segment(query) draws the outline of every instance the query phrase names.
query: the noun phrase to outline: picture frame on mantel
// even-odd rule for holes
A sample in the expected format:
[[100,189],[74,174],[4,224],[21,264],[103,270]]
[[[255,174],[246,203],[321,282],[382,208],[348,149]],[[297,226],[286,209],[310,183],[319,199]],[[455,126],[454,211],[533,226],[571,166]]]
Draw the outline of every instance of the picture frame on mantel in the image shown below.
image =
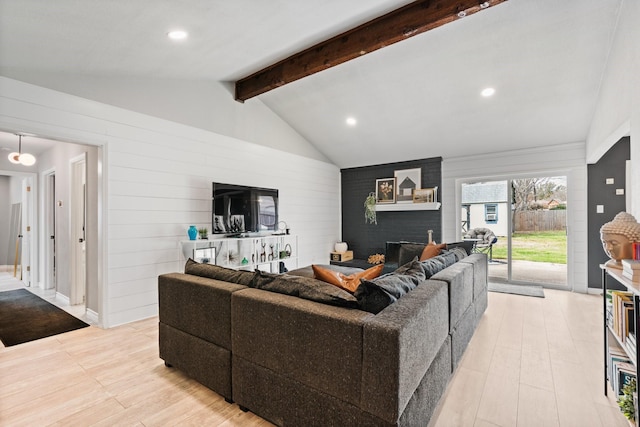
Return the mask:
[[396,178],[384,178],[382,179],[376,179],[376,204],[391,204],[396,202]]
[[437,187],[430,187],[432,188],[415,189],[413,195],[413,203],[433,203],[437,202]]
[[421,188],[421,174],[422,176],[421,168],[414,168],[412,169],[396,170],[394,174],[396,181],[396,203],[413,203],[413,191]]

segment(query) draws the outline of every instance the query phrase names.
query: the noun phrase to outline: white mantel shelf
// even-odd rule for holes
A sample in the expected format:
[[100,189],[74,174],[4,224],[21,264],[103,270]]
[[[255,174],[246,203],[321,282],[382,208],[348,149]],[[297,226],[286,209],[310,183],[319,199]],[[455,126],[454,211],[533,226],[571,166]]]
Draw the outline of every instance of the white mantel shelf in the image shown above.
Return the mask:
[[376,204],[376,211],[405,211],[428,210],[439,210],[441,205],[440,201],[433,203],[405,203],[383,204]]

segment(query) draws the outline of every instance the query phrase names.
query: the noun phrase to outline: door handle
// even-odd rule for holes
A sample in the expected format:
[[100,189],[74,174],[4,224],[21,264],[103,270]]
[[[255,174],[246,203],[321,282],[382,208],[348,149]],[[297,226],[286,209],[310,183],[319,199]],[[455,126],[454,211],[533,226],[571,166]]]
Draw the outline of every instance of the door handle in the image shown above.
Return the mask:
[[83,238],[79,238],[79,243],[83,243],[84,241],[84,239]]

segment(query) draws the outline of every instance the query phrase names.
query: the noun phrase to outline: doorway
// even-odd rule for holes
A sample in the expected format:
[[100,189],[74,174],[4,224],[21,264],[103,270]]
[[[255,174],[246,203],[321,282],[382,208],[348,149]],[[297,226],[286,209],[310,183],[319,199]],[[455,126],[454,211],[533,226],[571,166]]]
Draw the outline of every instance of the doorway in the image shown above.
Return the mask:
[[488,273],[490,281],[520,284],[533,284],[561,288],[567,288],[567,238],[566,215],[567,183],[566,176],[533,176],[531,177],[513,177],[492,181],[476,180],[462,184],[462,209],[467,215],[462,217],[462,227],[471,230],[477,229],[484,233],[490,231],[497,237],[491,245]]
[[71,240],[71,280],[70,305],[85,304],[86,290],[86,221],[87,217],[86,194],[86,156],[84,153],[70,160],[71,170],[71,195],[70,218]]

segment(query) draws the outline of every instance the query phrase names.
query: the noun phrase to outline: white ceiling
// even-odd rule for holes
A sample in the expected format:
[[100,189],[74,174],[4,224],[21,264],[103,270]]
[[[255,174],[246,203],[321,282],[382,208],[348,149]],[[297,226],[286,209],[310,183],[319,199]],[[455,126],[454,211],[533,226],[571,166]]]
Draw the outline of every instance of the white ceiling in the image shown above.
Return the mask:
[[[261,100],[337,165],[347,167],[436,156],[451,157],[581,141],[587,137],[622,0],[512,0],[259,96]],[[0,0],[0,74],[20,80],[31,72],[80,74],[102,77],[149,77],[193,80],[234,81],[302,49],[406,4],[410,1],[374,0],[271,0],[228,0]],[[189,32],[190,38],[182,44],[168,44],[164,33],[177,26]],[[481,98],[480,90],[489,85],[497,89],[494,98]],[[352,128],[345,125],[347,115],[357,117],[358,125]]]

